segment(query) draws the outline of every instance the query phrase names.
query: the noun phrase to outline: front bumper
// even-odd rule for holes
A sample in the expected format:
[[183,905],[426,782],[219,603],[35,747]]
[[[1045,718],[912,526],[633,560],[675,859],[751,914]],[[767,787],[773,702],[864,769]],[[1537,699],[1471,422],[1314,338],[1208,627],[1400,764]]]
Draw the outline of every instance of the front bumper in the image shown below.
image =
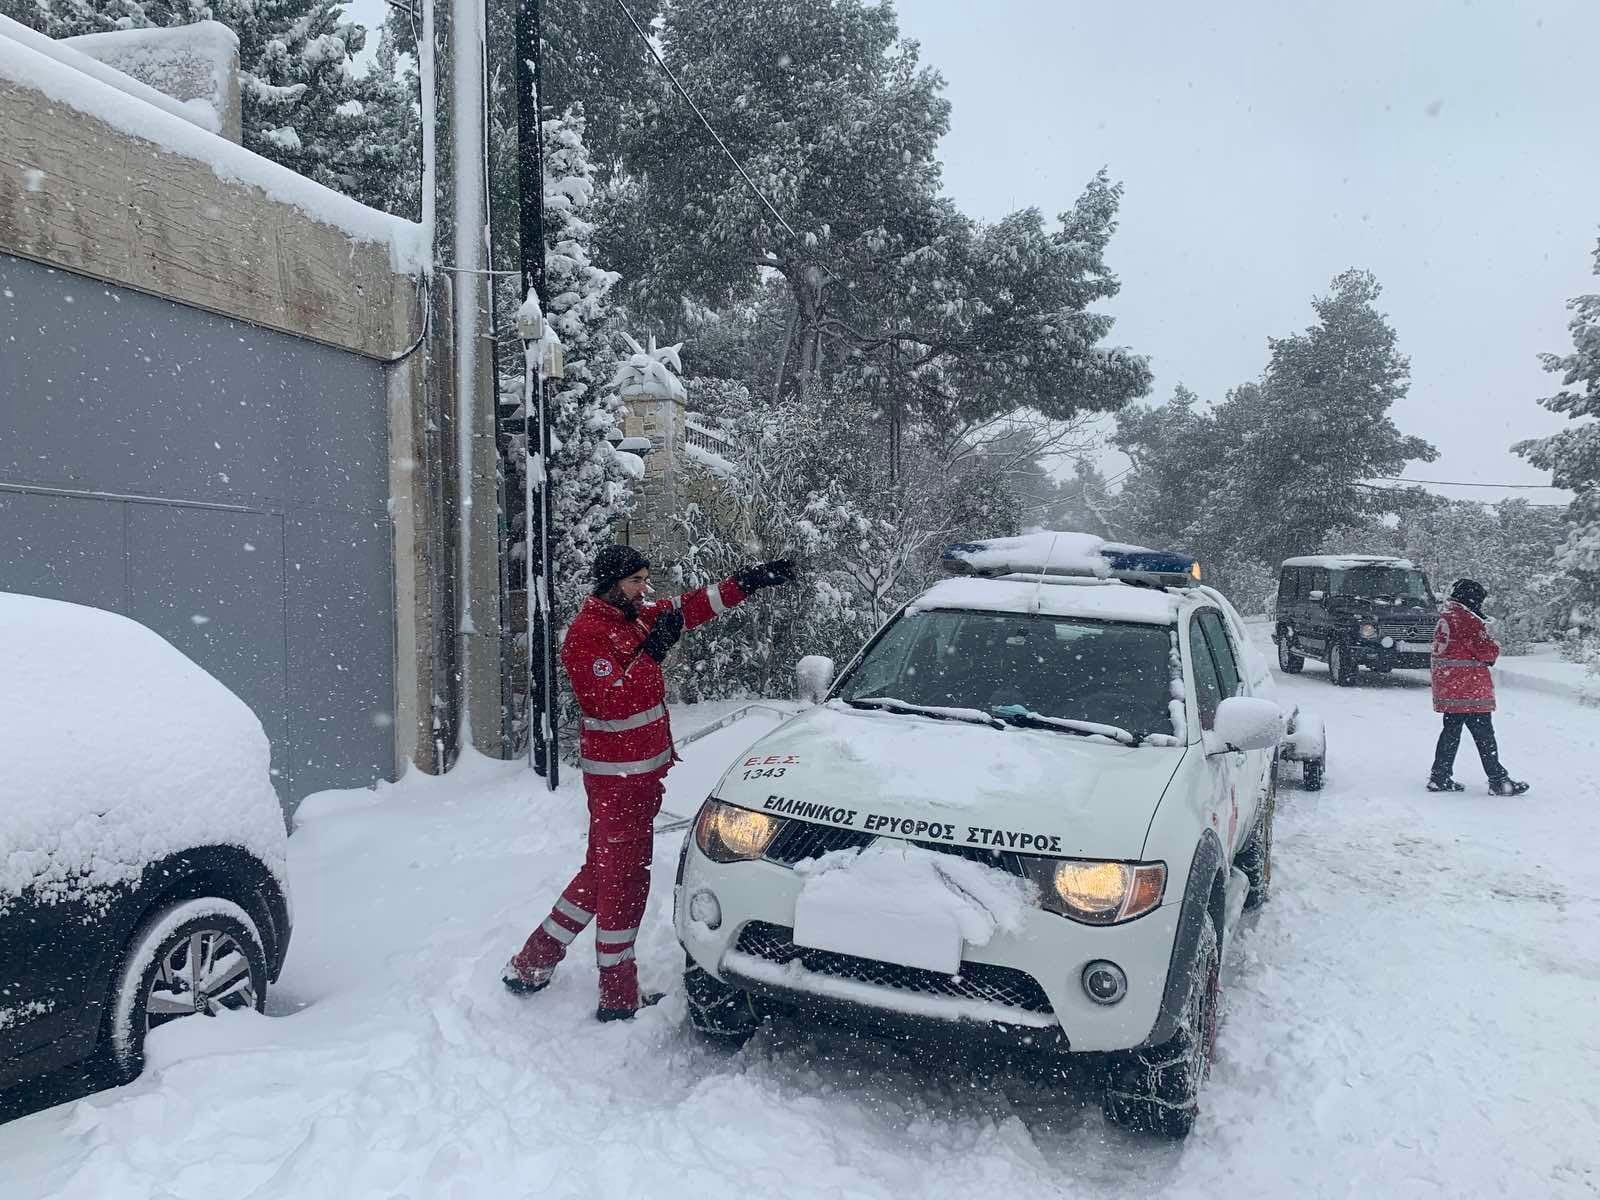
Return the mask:
[[1409,650],[1400,646],[1386,647],[1372,641],[1359,641],[1350,645],[1352,658],[1360,664],[1391,669],[1427,669],[1430,665],[1431,650]]
[[[795,946],[790,939],[801,880],[791,868],[764,861],[716,864],[700,853],[690,834],[675,895],[674,923],[679,941],[696,964],[726,983],[804,1013],[906,1035],[1005,1042],[1040,1053],[1119,1050],[1141,1045],[1150,1034],[1160,1010],[1183,896],[1167,895],[1165,904],[1133,922],[1113,927],[1090,927],[1042,910],[1029,914],[1018,933],[997,933],[986,946],[964,945],[961,974],[952,977],[866,958]],[[1084,965],[1100,958],[1116,963],[1128,977],[1127,995],[1109,1007],[1089,1000],[1080,982]],[[703,889],[715,893],[722,917],[716,930],[689,916],[689,898]]]

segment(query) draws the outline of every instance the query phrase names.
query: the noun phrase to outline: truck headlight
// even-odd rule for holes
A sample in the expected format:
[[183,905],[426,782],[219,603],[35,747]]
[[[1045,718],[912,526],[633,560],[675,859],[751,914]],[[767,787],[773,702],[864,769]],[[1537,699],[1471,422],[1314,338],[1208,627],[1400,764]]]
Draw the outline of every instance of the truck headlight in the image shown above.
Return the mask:
[[760,859],[783,823],[782,818],[725,804],[714,798],[707,798],[695,823],[695,841],[702,853],[715,862],[724,863]]
[[1359,634],[1362,639],[1371,640],[1377,638],[1379,632],[1377,626],[1371,623],[1364,623],[1359,628]]
[[1148,912],[1161,903],[1166,881],[1165,863],[1140,864],[1106,861],[1024,858],[1024,868],[1039,890],[1041,907],[1084,923],[1106,925],[1131,920]]

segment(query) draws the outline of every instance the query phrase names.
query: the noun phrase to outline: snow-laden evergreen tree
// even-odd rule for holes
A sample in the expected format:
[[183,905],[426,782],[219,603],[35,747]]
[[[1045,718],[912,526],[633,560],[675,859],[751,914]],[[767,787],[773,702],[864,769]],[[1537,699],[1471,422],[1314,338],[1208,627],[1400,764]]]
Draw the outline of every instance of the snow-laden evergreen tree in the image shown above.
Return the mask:
[[362,78],[353,71],[353,57],[364,48],[367,34],[363,25],[344,20],[342,6],[333,0],[0,0],[0,12],[55,38],[135,28],[178,26],[213,19],[229,27],[239,39],[242,140],[246,148],[371,206],[401,213],[411,201],[399,178],[414,172],[404,152],[407,114],[412,112],[409,91],[393,74],[394,57]]
[[[1546,354],[1542,360],[1546,370],[1561,376],[1562,388],[1538,403],[1551,411],[1563,414],[1576,423],[1550,437],[1522,441],[1512,448],[1538,467],[1552,472],[1552,483],[1576,493],[1569,511],[1569,531],[1555,561],[1570,577],[1575,588],[1568,621],[1570,653],[1590,662],[1593,669],[1600,674],[1600,419],[1600,342],[1600,294],[1587,294],[1568,301],[1573,314],[1569,326],[1574,344],[1570,354]],[[1600,247],[1598,243],[1593,260],[1595,273],[1600,276]]]
[[1410,362],[1399,350],[1396,332],[1376,306],[1382,289],[1370,271],[1348,270],[1334,278],[1329,294],[1312,300],[1317,321],[1302,333],[1268,341],[1272,356],[1259,388],[1238,388],[1215,413],[1225,458],[1220,460],[1232,511],[1227,523],[1238,533],[1241,554],[1270,566],[1291,554],[1316,552],[1327,532],[1366,513],[1384,512],[1389,499],[1369,482],[1376,477],[1398,476],[1409,461],[1432,461],[1438,453],[1425,439],[1400,433],[1389,415],[1392,404],[1407,393]]

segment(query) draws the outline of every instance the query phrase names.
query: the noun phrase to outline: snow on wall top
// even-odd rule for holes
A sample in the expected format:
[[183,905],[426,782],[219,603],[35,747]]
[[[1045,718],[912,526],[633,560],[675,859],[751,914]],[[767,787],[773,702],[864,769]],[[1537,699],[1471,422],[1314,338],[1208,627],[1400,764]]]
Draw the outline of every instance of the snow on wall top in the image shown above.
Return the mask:
[[214,133],[225,133],[229,97],[237,70],[238,37],[219,21],[209,20],[182,26],[116,30],[64,39],[59,43],[140,81],[181,103],[185,111],[198,116],[194,123]]
[[910,603],[910,610],[955,609],[1025,613],[1166,625],[1174,623],[1183,598],[1166,591],[1132,586],[1118,582],[1101,582],[1088,580],[1039,582],[998,579],[952,578],[936,584]]
[[1110,575],[1110,564],[1100,552],[1107,546],[1104,539],[1090,534],[1064,531],[1038,531],[1013,537],[995,538],[947,549],[946,557],[957,559],[978,571],[1033,572],[1074,572],[1103,578]]
[[148,141],[171,153],[205,163],[219,179],[258,187],[273,199],[298,208],[310,218],[337,228],[355,240],[377,243],[387,248],[394,271],[419,275],[431,265],[428,244],[421,225],[370,208],[249,151],[195,124],[193,109],[93,59],[0,16],[0,80],[29,88],[132,136]]
[[75,898],[138,880],[146,863],[196,845],[235,845],[255,853],[286,888],[286,831],[270,777],[270,746],[256,715],[230,691],[151,630],[127,618],[100,609],[0,591],[0,661],[6,664],[5,686],[0,689],[0,729],[5,731],[5,762],[0,774],[0,908],[28,887],[48,901]]
[[1284,559],[1282,567],[1317,567],[1331,569],[1351,569],[1356,567],[1379,565],[1411,570],[1414,564],[1409,560],[1401,557],[1372,555],[1309,555]]

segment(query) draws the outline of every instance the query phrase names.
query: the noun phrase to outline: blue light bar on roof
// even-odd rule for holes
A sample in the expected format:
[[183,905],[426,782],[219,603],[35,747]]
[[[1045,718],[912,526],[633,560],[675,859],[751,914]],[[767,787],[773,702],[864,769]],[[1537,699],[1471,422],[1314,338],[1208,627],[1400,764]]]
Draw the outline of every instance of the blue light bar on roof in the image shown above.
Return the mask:
[[1107,559],[1113,573],[1130,571],[1151,574],[1175,574],[1189,577],[1197,561],[1191,557],[1170,552],[1142,550],[1130,551],[1103,549],[1100,554]]
[[1200,579],[1198,562],[1191,556],[1114,543],[1084,533],[1043,533],[949,545],[942,552],[942,566],[949,574],[991,577],[1010,575],[1107,578],[1159,587],[1186,586]]

